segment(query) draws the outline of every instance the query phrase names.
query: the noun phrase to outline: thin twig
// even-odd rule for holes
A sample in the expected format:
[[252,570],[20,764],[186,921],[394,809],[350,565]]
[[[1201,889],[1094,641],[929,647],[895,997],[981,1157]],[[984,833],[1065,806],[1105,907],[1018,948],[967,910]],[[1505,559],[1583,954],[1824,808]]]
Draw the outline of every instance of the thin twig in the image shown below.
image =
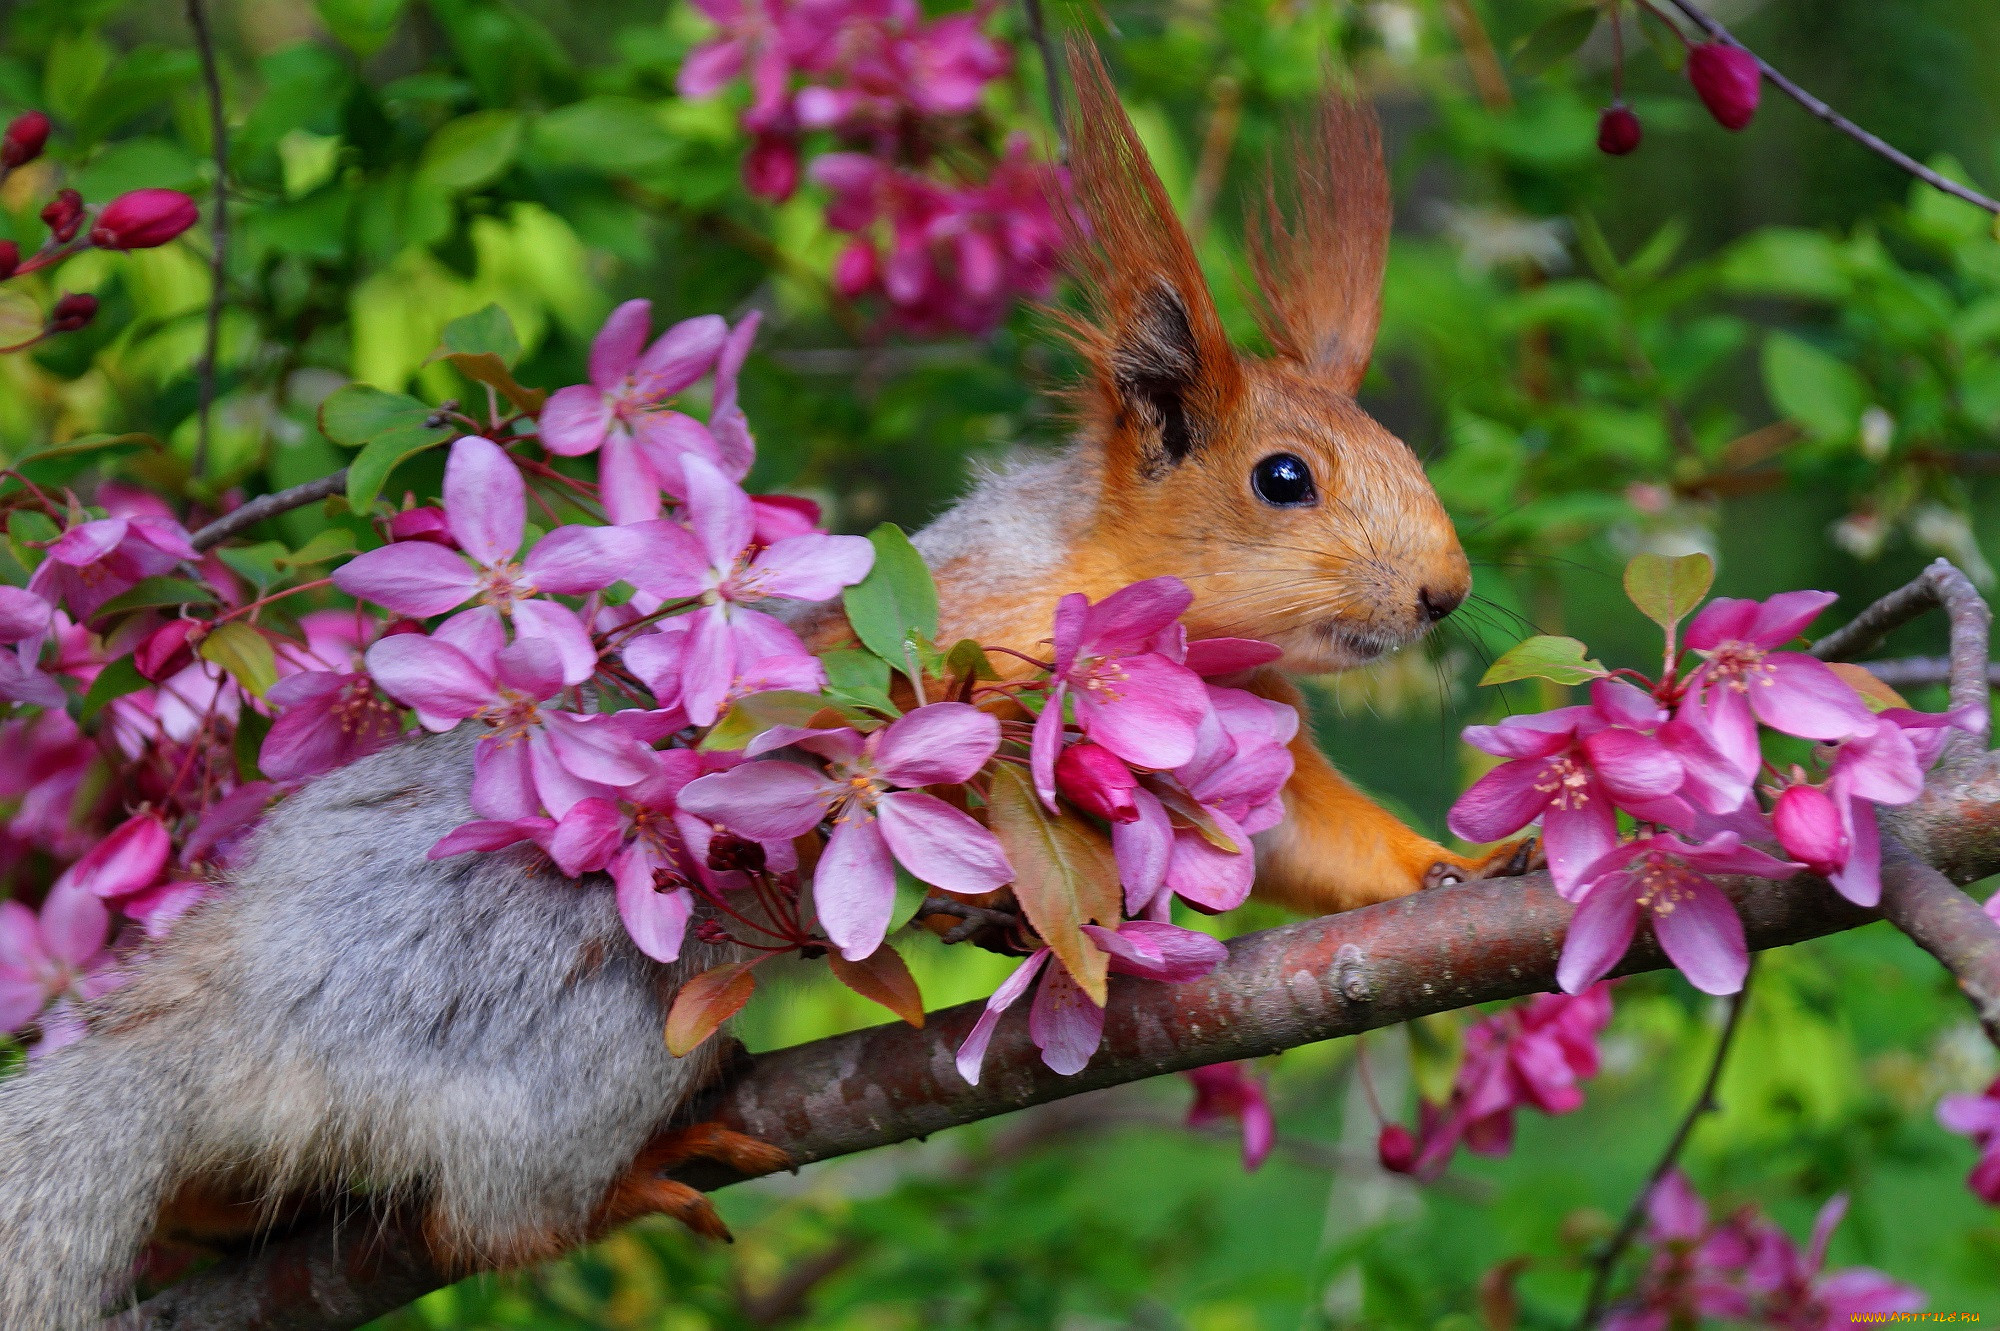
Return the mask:
[[1052,123],[1058,140],[1060,160],[1067,161],[1069,154],[1069,141],[1059,62],[1046,26],[1041,0],[1023,0],[1029,29],[1040,56]]
[[1687,0],[1667,0],[1712,39],[1746,50],[1756,61],[1764,78],[1803,107],[1807,112],[1932,187],[1993,214],[2000,215],[2000,202],[1940,174],[1853,122],[1798,85],[1734,37],[1723,25]]
[[207,314],[204,347],[198,367],[199,383],[197,438],[192,469],[195,478],[205,475],[210,451],[211,421],[219,346],[220,322],[223,307],[227,232],[228,166],[224,101],[216,55],[203,0],[187,0],[186,11],[200,59],[207,98],[216,177],[211,234],[211,290]]
[[333,474],[249,501],[193,533],[191,543],[196,550],[205,550],[260,521],[304,506],[343,491],[347,480],[347,469],[343,468]]
[[[1950,679],[1950,662],[1948,657],[1911,657],[1866,662],[1866,669],[1889,687],[1900,689],[1948,683]],[[2000,663],[1988,663],[1987,680],[1989,687],[2000,688]]]
[[1691,1104],[1642,1189],[1635,1196],[1610,1242],[1592,1260],[1593,1275],[1586,1303],[1575,1331],[1589,1331],[1598,1325],[1607,1308],[1610,1283],[1618,1263],[1635,1238],[1644,1221],[1649,1200],[1664,1178],[1675,1168],[1699,1118],[1718,1107],[1714,1094],[1730,1053],[1750,991],[1757,957],[1753,955],[1741,989],[1730,999],[1730,1007],[1709,1068],[1698,1096]]

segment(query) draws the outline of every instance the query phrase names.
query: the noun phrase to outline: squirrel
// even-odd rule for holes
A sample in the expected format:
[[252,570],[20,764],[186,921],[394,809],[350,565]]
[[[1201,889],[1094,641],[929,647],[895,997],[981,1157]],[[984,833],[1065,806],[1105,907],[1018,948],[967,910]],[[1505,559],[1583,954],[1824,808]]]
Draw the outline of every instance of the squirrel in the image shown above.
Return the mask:
[[[725,1232],[704,1196],[660,1172],[692,1156],[719,1158],[748,1173],[783,1167],[783,1151],[710,1125],[679,1123],[721,1071],[720,1040],[675,1059],[660,1034],[674,994],[691,976],[747,953],[690,936],[678,962],[662,966],[636,950],[603,884],[568,885],[532,848],[434,861],[425,852],[467,819],[476,722],[449,733],[405,742],[312,781],[271,810],[225,884],[130,963],[127,984],[93,1005],[87,1034],[0,1083],[0,1328],[77,1331],[125,1297],[136,1259],[155,1232],[268,1221],[278,1199],[346,1196],[351,1208],[420,1216],[419,1234],[442,1265],[467,1270],[538,1262],[644,1214],[665,1212],[710,1235]],[[1299,701],[1283,673],[1346,669],[1417,637],[1468,595],[1469,564],[1415,456],[1354,403],[1376,329],[1389,222],[1388,184],[1372,115],[1331,94],[1298,149],[1299,205],[1289,228],[1272,209],[1257,257],[1269,359],[1232,350],[1188,241],[1094,51],[1075,47],[1072,181],[1083,208],[1071,252],[1093,307],[1070,328],[1090,367],[1076,442],[1060,455],[992,472],[916,539],[937,580],[946,632],[1028,652],[1046,636],[1056,598],[1174,573],[1195,588],[1191,634],[1264,637],[1285,651],[1252,685],[1267,697]],[[1257,840],[1257,894],[1302,912],[1341,911],[1437,882],[1525,868],[1522,843],[1465,858],[1412,831],[1354,789],[1302,735],[1284,823]]]

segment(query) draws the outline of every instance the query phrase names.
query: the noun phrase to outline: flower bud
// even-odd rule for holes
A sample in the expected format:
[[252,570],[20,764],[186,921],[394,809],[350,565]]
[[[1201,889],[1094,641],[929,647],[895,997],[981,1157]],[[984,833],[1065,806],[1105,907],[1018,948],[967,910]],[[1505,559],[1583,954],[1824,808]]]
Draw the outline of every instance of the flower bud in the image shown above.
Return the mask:
[[1605,109],[1601,114],[1598,128],[1597,145],[1602,152],[1614,156],[1628,155],[1639,146],[1642,138],[1642,126],[1636,114],[1622,102]]
[[1686,64],[1687,75],[1705,106],[1723,127],[1732,131],[1740,130],[1749,123],[1757,110],[1761,89],[1761,72],[1756,58],[1745,49],[1726,43],[1710,42],[1692,46]]
[[67,242],[74,238],[81,226],[84,211],[82,197],[75,189],[66,188],[59,191],[41,211],[39,215],[58,242]]
[[1396,1123],[1384,1123],[1378,1138],[1378,1158],[1384,1171],[1400,1174],[1410,1174],[1414,1170],[1417,1153],[1417,1146],[1414,1136],[1406,1127]]
[[743,175],[746,186],[753,195],[774,203],[783,203],[796,191],[800,177],[800,157],[797,142],[788,135],[758,134],[743,163]]
[[1123,761],[1102,746],[1081,741],[1063,750],[1054,766],[1057,790],[1072,803],[1086,812],[1114,823],[1133,822],[1140,816],[1134,794],[1138,781]]
[[134,653],[134,665],[140,675],[147,680],[156,683],[182,670],[194,661],[192,639],[200,625],[197,621],[177,618],[170,620],[141,643]]
[[64,295],[57,301],[50,314],[46,330],[51,333],[64,333],[78,330],[89,324],[95,318],[98,308],[98,301],[95,296],[85,293],[70,293]]
[[20,256],[18,244],[10,240],[0,240],[0,280],[4,280],[12,275],[19,266]]
[[422,541],[457,549],[457,542],[451,534],[443,509],[432,506],[420,506],[399,511],[388,519],[388,532],[393,541]]
[[0,136],[0,169],[12,170],[26,164],[41,156],[50,133],[51,124],[46,114],[31,110],[14,117]]
[[836,259],[832,274],[832,282],[836,291],[845,298],[853,300],[876,286],[879,269],[877,254],[872,243],[865,239],[858,238],[849,242]]
[[167,243],[198,221],[199,211],[194,201],[180,191],[158,188],[144,188],[121,195],[103,208],[90,232],[90,242],[99,248],[110,250],[128,250],[152,248]]
[[1773,826],[1780,844],[1788,856],[1805,864],[1816,873],[1825,876],[1841,868],[1846,863],[1849,847],[1837,806],[1824,790],[1815,786],[1799,784],[1787,787],[1776,799],[1772,813]]

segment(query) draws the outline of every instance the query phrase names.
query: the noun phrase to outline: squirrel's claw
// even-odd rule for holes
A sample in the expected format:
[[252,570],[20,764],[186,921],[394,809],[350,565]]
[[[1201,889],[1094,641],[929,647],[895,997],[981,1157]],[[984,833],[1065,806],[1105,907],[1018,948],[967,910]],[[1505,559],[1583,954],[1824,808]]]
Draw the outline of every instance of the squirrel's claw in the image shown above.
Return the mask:
[[1520,876],[1546,866],[1546,861],[1541,838],[1530,836],[1500,846],[1478,859],[1456,860],[1441,860],[1431,865],[1424,875],[1420,885],[1422,889],[1453,886],[1470,880]]

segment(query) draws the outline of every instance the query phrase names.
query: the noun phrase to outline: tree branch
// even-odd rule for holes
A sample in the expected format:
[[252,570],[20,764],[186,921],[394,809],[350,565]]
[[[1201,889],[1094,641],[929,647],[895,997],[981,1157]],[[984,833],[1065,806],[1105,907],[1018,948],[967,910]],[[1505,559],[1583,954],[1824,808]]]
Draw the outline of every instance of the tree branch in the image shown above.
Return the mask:
[[[1550,989],[1571,908],[1541,873],[1520,879],[1479,881],[1237,938],[1226,962],[1207,978],[1180,986],[1114,976],[1103,1047],[1083,1072],[1067,1078],[1047,1070],[1029,1038],[1025,1013],[1002,1021],[978,1087],[963,1082],[953,1056],[984,1007],[979,1001],[932,1014],[922,1031],[897,1023],[760,1055],[701,1115],[786,1148],[800,1165],[880,1147],[1064,1097],[1221,1061],[1258,1057],[1439,1012]],[[113,1324],[120,1331],[347,1331],[468,1273],[439,1271],[405,1232],[357,1230],[322,1230],[276,1244],[253,1258],[232,1261],[175,1286]],[[1751,947],[1763,950],[1858,926],[1874,918],[1810,877],[1779,884],[1748,880],[1725,883],[1742,908]],[[1666,964],[1650,935],[1636,945],[1618,973],[1658,969]],[[712,1166],[678,1176],[710,1190],[739,1180]]]
[[1808,113],[1932,187],[1993,214],[2000,214],[2000,202],[1939,174],[1842,115],[1790,79],[1734,37],[1723,25],[1688,0],[1668,0],[1673,6],[1712,39],[1743,49],[1755,59],[1764,78],[1803,107]]
[[342,492],[346,488],[347,470],[343,468],[327,476],[249,501],[193,533],[190,542],[196,550],[205,550],[261,521]]
[[1884,837],[1883,852],[1881,913],[1954,975],[1991,1041],[2000,1046],[2000,927],[1973,900],[1936,869],[1922,862],[1893,837]]
[[[1950,663],[1947,657],[1910,657],[1868,662],[1868,670],[1891,688],[1902,689],[1948,683],[1950,678]],[[2000,688],[2000,663],[1990,663],[1987,668],[1987,681],[1989,688]]]

